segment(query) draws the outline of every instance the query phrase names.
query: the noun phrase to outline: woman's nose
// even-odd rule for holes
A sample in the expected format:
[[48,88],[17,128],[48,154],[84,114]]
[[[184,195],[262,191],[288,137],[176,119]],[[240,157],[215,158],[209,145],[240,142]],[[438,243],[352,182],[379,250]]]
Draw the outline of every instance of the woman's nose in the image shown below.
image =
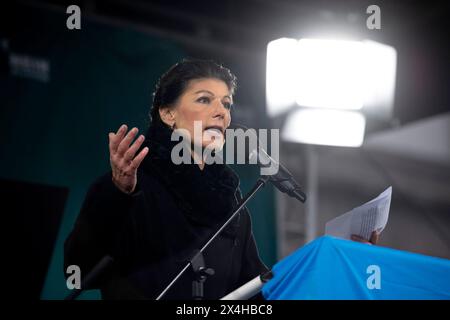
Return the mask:
[[225,117],[228,112],[228,110],[221,101],[217,101],[215,104],[214,112],[214,116],[218,116]]

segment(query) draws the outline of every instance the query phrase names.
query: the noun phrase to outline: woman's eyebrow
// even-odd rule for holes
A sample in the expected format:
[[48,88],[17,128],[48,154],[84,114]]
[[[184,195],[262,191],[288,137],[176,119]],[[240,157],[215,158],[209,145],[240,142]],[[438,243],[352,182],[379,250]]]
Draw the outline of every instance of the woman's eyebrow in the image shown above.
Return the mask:
[[[215,96],[214,93],[208,90],[200,90],[198,91],[197,91],[193,94],[203,93],[207,93],[213,96]],[[229,98],[231,101],[231,96],[227,95],[225,95],[224,98]]]

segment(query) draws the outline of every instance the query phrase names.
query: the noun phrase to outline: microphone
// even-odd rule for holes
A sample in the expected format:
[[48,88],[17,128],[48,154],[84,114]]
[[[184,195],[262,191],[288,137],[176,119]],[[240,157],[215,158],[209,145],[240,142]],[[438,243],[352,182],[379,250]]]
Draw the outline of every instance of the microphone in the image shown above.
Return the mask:
[[[256,158],[256,163],[262,168],[266,168],[271,166],[275,164],[278,168],[277,174],[270,175],[269,179],[274,186],[282,192],[287,194],[291,197],[295,198],[303,203],[306,201],[306,194],[302,191],[300,186],[295,180],[291,173],[280,163],[271,157],[264,149],[259,146],[260,144],[258,139],[258,143],[256,148],[250,151],[247,157],[250,162]],[[242,125],[233,123],[231,127],[242,129],[246,131],[248,128]]]
[[259,293],[266,282],[273,278],[272,270],[265,273],[256,277],[242,286],[220,299],[221,300],[245,300],[249,299]]

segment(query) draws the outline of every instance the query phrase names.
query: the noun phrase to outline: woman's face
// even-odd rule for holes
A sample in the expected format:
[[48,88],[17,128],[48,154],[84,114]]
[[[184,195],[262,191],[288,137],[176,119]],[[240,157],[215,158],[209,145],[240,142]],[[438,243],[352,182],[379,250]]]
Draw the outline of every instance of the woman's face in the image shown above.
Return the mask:
[[[210,148],[221,149],[225,141],[224,137],[225,133],[225,129],[229,127],[231,120],[230,110],[232,103],[232,95],[225,82],[221,80],[212,78],[191,80],[184,92],[178,100],[174,108],[160,110],[160,115],[164,122],[171,126],[175,123],[175,129],[185,129],[189,133],[189,137],[195,144]],[[194,122],[198,122],[196,132],[194,130]],[[194,133],[198,134],[195,137]]]

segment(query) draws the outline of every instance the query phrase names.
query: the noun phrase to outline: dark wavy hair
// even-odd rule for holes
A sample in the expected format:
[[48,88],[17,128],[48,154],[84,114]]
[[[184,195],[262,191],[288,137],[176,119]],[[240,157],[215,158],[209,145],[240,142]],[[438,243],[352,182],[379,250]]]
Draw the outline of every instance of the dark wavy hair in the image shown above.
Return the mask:
[[191,80],[207,78],[213,78],[221,80],[225,83],[233,95],[237,87],[237,78],[229,69],[211,60],[189,59],[185,59],[174,65],[166,72],[161,76],[156,85],[153,95],[153,102],[149,114],[150,126],[156,121],[162,121],[159,114],[160,107],[166,107],[170,108],[174,106],[189,84]]

